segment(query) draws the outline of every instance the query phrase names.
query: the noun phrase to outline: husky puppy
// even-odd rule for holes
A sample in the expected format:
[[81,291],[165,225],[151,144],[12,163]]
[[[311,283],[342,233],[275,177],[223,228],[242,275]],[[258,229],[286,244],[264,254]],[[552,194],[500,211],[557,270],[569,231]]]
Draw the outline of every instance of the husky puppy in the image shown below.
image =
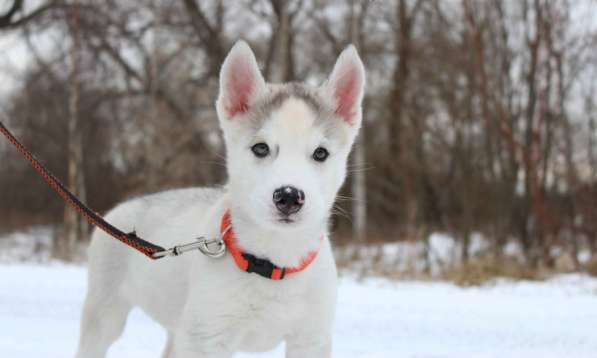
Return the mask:
[[136,230],[139,236],[164,247],[188,243],[194,236],[217,237],[225,235],[228,251],[222,258],[211,258],[194,251],[181,256],[153,261],[130,249],[98,230],[94,231],[89,251],[88,290],[82,314],[81,331],[77,358],[105,357],[110,345],[121,335],[130,308],[139,307],[167,330],[168,338],[162,357],[224,358],[233,356],[236,351],[259,352],[271,350],[281,342],[286,342],[286,358],[330,357],[337,288],[337,273],[327,233],[327,225],[337,192],[345,180],[347,159],[361,123],[361,107],[365,78],[364,68],[355,48],[350,46],[340,55],[328,80],[319,87],[310,87],[302,83],[266,84],[253,53],[245,42],[239,41],[232,48],[221,69],[219,95],[216,106],[227,149],[227,169],[229,180],[223,188],[199,188],[175,190],[138,198],[119,205],[107,215],[107,220],[126,232]]

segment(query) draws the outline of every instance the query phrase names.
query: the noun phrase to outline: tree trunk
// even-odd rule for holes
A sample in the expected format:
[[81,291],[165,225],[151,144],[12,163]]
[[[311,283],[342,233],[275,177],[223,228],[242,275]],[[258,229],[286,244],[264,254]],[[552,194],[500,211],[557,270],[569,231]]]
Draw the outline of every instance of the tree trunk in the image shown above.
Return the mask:
[[275,0],[271,0],[272,9],[276,17],[276,24],[272,26],[272,35],[270,39],[270,46],[267,58],[265,71],[268,81],[276,83],[282,83],[294,80],[294,63],[292,53],[293,40],[292,29],[292,15],[289,9],[290,1]]
[[[353,226],[353,234],[356,239],[361,242],[365,240],[367,212],[366,201],[366,173],[362,170],[356,170],[352,175],[352,186],[351,190],[354,201],[352,206]],[[352,163],[355,168],[362,167],[365,162],[366,154],[365,156],[364,133],[365,126],[363,125],[360,130],[360,133],[356,141],[352,158]],[[352,44],[358,49],[359,47],[359,20],[356,9],[357,5],[357,1],[352,1],[350,14],[351,26],[350,32]],[[363,123],[366,121],[363,117]]]
[[[83,156],[82,137],[79,113],[79,99],[80,95],[79,78],[79,48],[80,44],[78,31],[79,21],[78,9],[76,8],[77,0],[75,0],[69,21],[69,27],[72,39],[70,79],[68,117],[68,187],[81,201],[86,202],[86,197],[83,167]],[[54,247],[54,252],[55,256],[63,260],[72,260],[77,241],[81,241],[88,234],[88,226],[84,219],[74,210],[66,205],[64,215],[64,223],[62,236],[56,239]]]
[[[393,77],[393,85],[389,99],[389,107],[392,113],[387,122],[388,132],[388,154],[398,159],[388,162],[385,175],[391,178],[395,178],[395,184],[398,188],[397,194],[387,193],[393,201],[402,203],[400,207],[394,204],[394,209],[389,213],[392,221],[396,223],[401,219],[405,220],[404,225],[408,236],[416,236],[418,221],[421,211],[418,200],[420,192],[416,182],[422,174],[423,168],[414,162],[410,152],[410,148],[417,148],[420,144],[416,134],[416,126],[407,126],[407,94],[411,73],[412,46],[413,36],[412,30],[414,25],[421,0],[413,4],[410,11],[407,0],[400,0],[396,5],[396,10],[395,14],[398,25],[395,41],[397,56]],[[404,218],[401,213],[405,213]]]

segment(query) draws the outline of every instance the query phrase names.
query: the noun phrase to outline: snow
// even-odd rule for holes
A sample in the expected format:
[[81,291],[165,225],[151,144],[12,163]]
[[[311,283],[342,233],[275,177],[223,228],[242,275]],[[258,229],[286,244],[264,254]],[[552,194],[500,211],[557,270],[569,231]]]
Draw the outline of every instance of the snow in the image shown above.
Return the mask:
[[[395,282],[371,278],[360,281],[353,277],[341,278],[335,334],[334,357],[563,357],[595,357],[597,353],[597,279],[577,274],[558,276],[546,282],[515,282],[500,280],[486,286],[464,289],[448,283],[434,282]],[[86,287],[86,271],[84,267],[50,263],[40,264],[0,264],[0,345],[4,357],[68,357],[73,355],[77,340],[80,310]],[[122,338],[112,348],[108,357],[158,357],[165,340],[165,335],[159,326],[139,311],[133,311]],[[283,346],[267,354],[239,354],[234,358],[265,357],[283,357]]]
[[[428,249],[423,241],[402,241],[368,245],[347,245],[335,248],[335,253],[352,271],[361,272],[373,267],[380,271],[405,276],[415,276],[424,272],[428,263],[431,276],[440,277],[443,272],[454,264],[460,262],[462,244],[449,235],[444,233],[435,232],[429,236]],[[468,254],[472,256],[485,254],[490,248],[490,242],[479,233],[473,233],[470,239]],[[512,249],[508,254],[513,257],[519,257],[521,252],[516,243],[512,243]]]
[[52,239],[55,229],[53,226],[32,226],[24,230],[12,232],[8,234],[0,235],[0,263],[8,263],[28,261],[41,262],[49,262],[51,259],[51,251]]
[[[434,232],[429,235],[426,246],[425,242],[421,240],[411,241],[407,240],[373,243],[365,245],[356,243],[339,245],[334,246],[334,251],[337,261],[341,263],[342,269],[348,272],[380,273],[394,277],[406,277],[410,278],[425,277],[440,279],[453,268],[459,267],[462,263],[462,241],[457,240],[447,233]],[[482,260],[491,259],[494,254],[491,241],[478,232],[473,232],[470,237],[468,249],[469,257]],[[570,272],[575,269],[569,245],[564,244],[551,248],[550,253],[556,264],[556,269],[560,272]],[[504,246],[502,253],[506,261],[524,263],[526,259],[521,243],[511,238]],[[593,258],[590,249],[583,245],[578,250],[577,258],[580,264],[586,264]]]

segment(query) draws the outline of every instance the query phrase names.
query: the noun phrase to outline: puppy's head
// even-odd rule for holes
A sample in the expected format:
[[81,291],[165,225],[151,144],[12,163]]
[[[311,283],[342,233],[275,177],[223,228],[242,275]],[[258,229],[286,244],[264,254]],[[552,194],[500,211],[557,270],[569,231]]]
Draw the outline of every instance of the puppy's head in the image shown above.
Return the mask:
[[234,210],[249,218],[256,224],[288,230],[326,223],[336,195],[346,176],[346,163],[350,150],[361,124],[361,106],[365,79],[364,68],[355,48],[351,45],[340,55],[327,82],[319,87],[311,87],[297,83],[279,85],[267,84],[259,70],[254,54],[246,43],[241,41],[235,44],[223,64],[220,76],[220,92],[216,105],[227,148],[227,165],[229,177],[229,190]]

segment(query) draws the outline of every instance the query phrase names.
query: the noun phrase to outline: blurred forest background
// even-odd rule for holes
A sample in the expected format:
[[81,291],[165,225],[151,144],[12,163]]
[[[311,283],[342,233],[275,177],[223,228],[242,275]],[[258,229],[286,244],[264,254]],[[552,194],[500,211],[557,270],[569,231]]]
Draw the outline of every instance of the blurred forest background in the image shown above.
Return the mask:
[[[174,187],[214,185],[225,183],[224,152],[214,109],[220,65],[232,44],[239,38],[247,40],[255,51],[266,78],[270,82],[301,81],[317,84],[324,81],[341,49],[355,42],[365,63],[368,76],[363,129],[335,217],[336,244],[417,243],[428,258],[433,233],[444,233],[458,244],[458,262],[464,266],[478,259],[473,239],[481,237],[484,244],[483,256],[502,267],[514,265],[506,257],[512,244],[520,250],[516,263],[525,269],[556,268],[562,259],[568,271],[597,266],[597,207],[597,2],[590,0],[375,0],[371,1],[273,0],[69,0],[44,1],[4,0],[0,2],[0,36],[15,38],[26,48],[26,71],[2,68],[15,82],[0,100],[0,119],[53,171],[97,211],[104,212],[127,197]],[[85,241],[88,228],[82,225],[7,142],[0,139],[0,229],[7,231],[42,224],[57,224],[54,254],[67,259],[77,241]]]

